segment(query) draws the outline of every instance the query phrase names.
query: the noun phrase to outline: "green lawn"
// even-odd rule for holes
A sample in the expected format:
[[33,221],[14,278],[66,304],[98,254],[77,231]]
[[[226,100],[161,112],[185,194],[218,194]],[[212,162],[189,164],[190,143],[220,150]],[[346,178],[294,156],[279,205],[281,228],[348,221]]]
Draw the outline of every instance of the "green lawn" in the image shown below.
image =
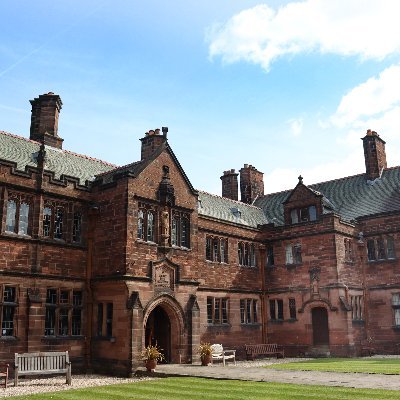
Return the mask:
[[307,361],[287,363],[288,364],[277,364],[264,367],[267,368],[286,370],[318,371],[336,372],[347,372],[352,373],[356,372],[380,374],[400,374],[400,358],[394,359],[360,358],[324,358],[322,359],[318,359]]
[[182,399],[186,400],[197,399],[232,399],[293,400],[316,400],[320,399],[329,400],[353,399],[362,400],[383,400],[400,399],[400,391],[359,389],[339,387],[330,387],[257,382],[222,380],[216,380],[197,378],[163,378],[158,380],[98,387],[76,390],[72,390],[27,396],[14,397],[15,399],[66,400],[114,400],[137,399],[151,400],[160,399]]

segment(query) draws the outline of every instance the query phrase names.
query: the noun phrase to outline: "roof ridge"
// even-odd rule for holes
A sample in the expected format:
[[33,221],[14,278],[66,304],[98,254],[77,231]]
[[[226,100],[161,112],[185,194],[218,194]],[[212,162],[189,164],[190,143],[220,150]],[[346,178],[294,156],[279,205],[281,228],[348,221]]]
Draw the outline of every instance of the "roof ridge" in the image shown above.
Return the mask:
[[0,134],[3,134],[14,138],[21,139],[25,141],[40,145],[41,143],[25,137],[10,133],[11,132],[5,132],[7,131],[0,130]]
[[62,149],[62,151],[70,154],[76,156],[93,161],[99,162],[106,165],[114,167],[118,167],[118,165],[113,164],[109,162],[99,159],[93,157],[78,153],[73,152],[73,151]]
[[[96,175],[97,177],[100,176],[105,175],[111,173],[113,173],[117,171],[140,163],[144,161],[143,160],[132,162],[131,163],[121,166],[114,166],[117,167],[108,171],[105,171],[101,173]],[[112,165],[111,163],[110,165]]]
[[[63,149],[61,149],[62,151],[63,152],[76,156],[93,161],[99,162],[105,165],[111,166],[114,167],[118,167],[117,165],[92,157],[74,152],[69,150]],[[11,137],[29,142],[36,144],[41,145],[41,143],[25,137],[13,134],[12,133],[1,130],[0,129],[0,134],[3,134]]]
[[[331,179],[331,180],[324,181],[310,184],[309,185],[305,184],[306,187],[310,189],[315,190],[313,187],[319,185],[333,182],[338,181],[340,181],[361,176],[366,175],[366,173],[358,173],[360,174],[351,175],[343,177]],[[294,188],[290,189],[287,189],[280,191],[266,194],[261,197],[262,198],[287,192],[291,192]],[[397,168],[400,168],[400,166],[394,166],[392,167],[388,167],[384,169],[384,171],[391,170],[393,170]]]
[[203,190],[198,190],[199,193],[203,193],[211,196],[226,200],[236,203],[243,206],[250,207],[257,209],[261,209],[261,207],[258,207],[254,205],[241,202],[242,201],[235,200],[225,197],[221,196],[211,193],[207,192]]

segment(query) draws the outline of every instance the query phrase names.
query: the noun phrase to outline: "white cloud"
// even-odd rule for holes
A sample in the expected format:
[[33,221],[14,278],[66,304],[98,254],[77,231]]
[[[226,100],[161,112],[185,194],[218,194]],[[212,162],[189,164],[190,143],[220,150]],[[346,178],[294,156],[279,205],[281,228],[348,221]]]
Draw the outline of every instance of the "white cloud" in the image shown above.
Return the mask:
[[400,66],[396,65],[386,69],[377,77],[373,77],[354,88],[343,97],[335,114],[332,116],[331,121],[334,125],[341,127],[356,123],[362,118],[372,116],[376,116],[382,113],[387,112],[400,103]]
[[[364,172],[363,167],[364,163],[362,147],[361,142],[357,149],[356,149],[343,159],[341,158],[334,162],[318,165],[308,168],[291,169],[285,168],[278,168],[269,173],[264,174],[265,189],[266,193],[272,193],[287,189],[293,189],[298,182],[298,176],[302,175],[304,180],[304,184],[308,185],[348,176]],[[359,171],[354,171],[355,164],[361,167]]]
[[397,18],[400,13],[400,3],[396,0],[309,0],[302,2],[293,2],[276,10],[264,4],[245,10],[234,16],[223,24],[215,25],[208,30],[207,37],[209,44],[209,53],[211,57],[220,56],[224,62],[230,63],[242,60],[260,65],[267,71],[274,60],[285,55],[293,55],[303,52],[317,51],[323,53],[331,53],[348,56],[355,55],[364,58],[381,59],[400,50],[400,25]]
[[295,118],[297,119],[292,119],[287,122],[289,123],[293,136],[300,136],[303,130],[303,118]]

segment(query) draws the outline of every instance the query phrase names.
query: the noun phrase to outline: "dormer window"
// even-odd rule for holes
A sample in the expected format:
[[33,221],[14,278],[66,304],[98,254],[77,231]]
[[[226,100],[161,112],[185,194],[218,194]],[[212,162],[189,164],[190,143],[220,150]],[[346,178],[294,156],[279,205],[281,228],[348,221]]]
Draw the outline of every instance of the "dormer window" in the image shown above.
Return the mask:
[[302,222],[315,221],[317,218],[317,214],[316,207],[315,205],[311,205],[311,206],[293,209],[292,209],[290,214],[291,218],[291,222],[292,224],[296,224]]

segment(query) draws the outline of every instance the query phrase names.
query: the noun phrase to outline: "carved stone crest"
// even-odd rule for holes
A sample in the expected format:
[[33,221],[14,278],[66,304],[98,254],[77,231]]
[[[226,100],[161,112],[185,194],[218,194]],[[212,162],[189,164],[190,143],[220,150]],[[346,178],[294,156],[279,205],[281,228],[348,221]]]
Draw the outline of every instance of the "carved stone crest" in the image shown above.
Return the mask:
[[154,284],[154,288],[160,290],[165,290],[169,291],[169,290],[173,291],[174,289],[174,270],[166,265],[162,265],[160,266],[156,266],[154,269],[153,280]]

